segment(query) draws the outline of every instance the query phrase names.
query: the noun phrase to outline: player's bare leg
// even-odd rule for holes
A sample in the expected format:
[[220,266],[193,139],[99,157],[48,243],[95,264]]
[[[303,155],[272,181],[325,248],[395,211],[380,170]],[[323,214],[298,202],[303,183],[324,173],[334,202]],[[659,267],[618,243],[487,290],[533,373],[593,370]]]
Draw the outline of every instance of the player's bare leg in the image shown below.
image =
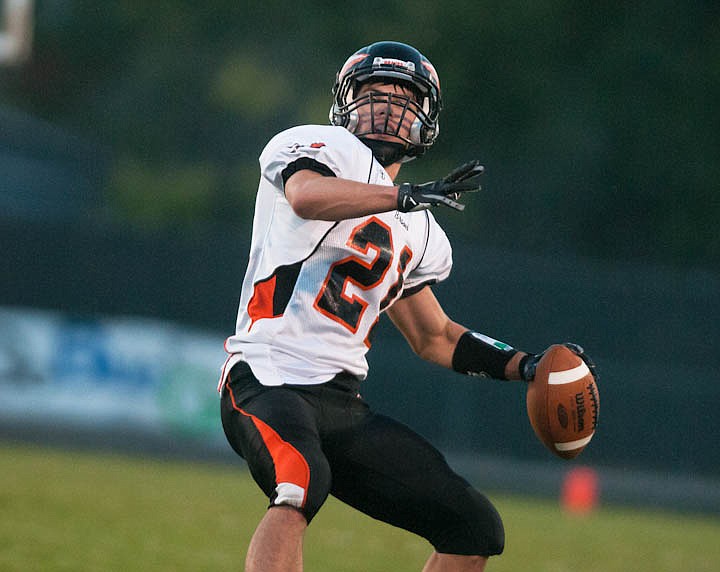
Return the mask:
[[245,572],[302,572],[302,543],[307,524],[304,516],[299,512],[291,507],[277,506],[269,509],[258,526],[249,545],[245,566]]
[[422,571],[425,572],[482,572],[485,568],[488,559],[483,556],[471,556],[447,554],[433,552]]

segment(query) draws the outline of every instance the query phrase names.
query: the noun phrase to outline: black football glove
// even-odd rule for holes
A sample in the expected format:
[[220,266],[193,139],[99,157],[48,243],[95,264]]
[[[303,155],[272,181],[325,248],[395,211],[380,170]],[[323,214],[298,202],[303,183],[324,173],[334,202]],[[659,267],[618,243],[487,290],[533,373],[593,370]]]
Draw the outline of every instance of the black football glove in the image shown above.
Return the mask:
[[427,209],[433,206],[444,205],[459,211],[464,209],[466,205],[456,202],[460,195],[466,192],[475,192],[480,190],[479,177],[484,173],[484,167],[476,160],[462,165],[440,180],[419,184],[404,183],[400,185],[398,195],[398,211],[403,212],[417,211]]
[[[523,380],[528,382],[534,379],[538,363],[543,356],[546,350],[538,354],[529,354],[521,359],[520,366],[520,374]],[[596,382],[598,381],[597,367],[592,359],[585,353],[583,348],[577,344],[568,342],[562,344],[581,358],[588,367]]]

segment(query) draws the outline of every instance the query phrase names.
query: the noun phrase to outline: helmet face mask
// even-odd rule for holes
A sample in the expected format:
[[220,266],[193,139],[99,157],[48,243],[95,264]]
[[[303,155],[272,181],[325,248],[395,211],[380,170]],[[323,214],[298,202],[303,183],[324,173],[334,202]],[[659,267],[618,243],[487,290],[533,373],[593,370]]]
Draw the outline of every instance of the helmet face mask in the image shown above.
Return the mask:
[[354,99],[350,96],[346,97],[347,104],[342,109],[347,113],[348,123],[345,127],[352,131],[356,136],[361,137],[368,135],[388,135],[399,138],[409,144],[419,144],[421,140],[421,134],[412,132],[414,127],[416,132],[421,126],[430,122],[415,96],[404,95],[403,93],[392,93],[371,89],[376,83],[367,83],[361,86],[360,93]]
[[[439,132],[438,116],[441,108],[441,102],[438,75],[431,63],[414,48],[397,42],[378,42],[360,50],[350,57],[338,74],[333,90],[334,101],[330,111],[330,120],[333,125],[343,126],[366,143],[384,166],[397,162],[407,161],[423,154],[434,142]],[[374,85],[385,85],[398,86],[394,89],[372,89]]]

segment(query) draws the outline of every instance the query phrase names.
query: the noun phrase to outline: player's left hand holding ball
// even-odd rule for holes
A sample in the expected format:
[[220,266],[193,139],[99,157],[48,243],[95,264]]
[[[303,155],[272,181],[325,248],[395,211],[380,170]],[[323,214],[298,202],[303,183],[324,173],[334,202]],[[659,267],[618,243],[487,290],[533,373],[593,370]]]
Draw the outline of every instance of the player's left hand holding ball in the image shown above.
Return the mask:
[[[543,357],[547,351],[546,350],[538,354],[530,354],[521,361],[520,372],[522,379],[529,382],[534,379],[538,363]],[[594,379],[598,381],[597,367],[593,360],[588,356],[580,345],[575,343],[567,342],[562,344],[569,349],[583,360],[587,366]]]
[[598,422],[600,398],[597,383],[597,369],[594,362],[578,344],[565,343],[552,346],[540,354],[530,354],[521,360],[520,369],[523,380],[528,381],[526,401],[529,420],[538,438],[553,454],[565,459],[572,459],[581,453],[595,434]]

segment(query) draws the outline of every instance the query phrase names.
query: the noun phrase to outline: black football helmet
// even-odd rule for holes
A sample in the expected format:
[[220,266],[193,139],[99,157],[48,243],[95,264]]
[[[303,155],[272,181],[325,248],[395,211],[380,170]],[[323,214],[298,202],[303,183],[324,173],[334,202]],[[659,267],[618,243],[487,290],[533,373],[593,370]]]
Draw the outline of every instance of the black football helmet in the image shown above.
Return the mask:
[[[396,162],[405,162],[423,154],[434,142],[439,132],[438,116],[442,106],[439,79],[434,66],[415,48],[399,42],[381,41],[362,48],[349,57],[337,75],[333,90],[333,103],[329,115],[331,124],[344,127],[364,142],[384,167]],[[358,108],[369,106],[368,111],[371,117],[378,104],[402,110],[396,126],[390,125],[387,120],[380,127],[372,120],[363,131],[358,131],[359,123]],[[410,90],[414,97],[395,94],[368,94],[357,96],[360,87],[367,82],[376,82],[402,85]],[[403,120],[408,112],[414,116],[409,134],[405,137],[400,133]],[[394,135],[398,142],[393,142],[367,137],[376,134]]]

